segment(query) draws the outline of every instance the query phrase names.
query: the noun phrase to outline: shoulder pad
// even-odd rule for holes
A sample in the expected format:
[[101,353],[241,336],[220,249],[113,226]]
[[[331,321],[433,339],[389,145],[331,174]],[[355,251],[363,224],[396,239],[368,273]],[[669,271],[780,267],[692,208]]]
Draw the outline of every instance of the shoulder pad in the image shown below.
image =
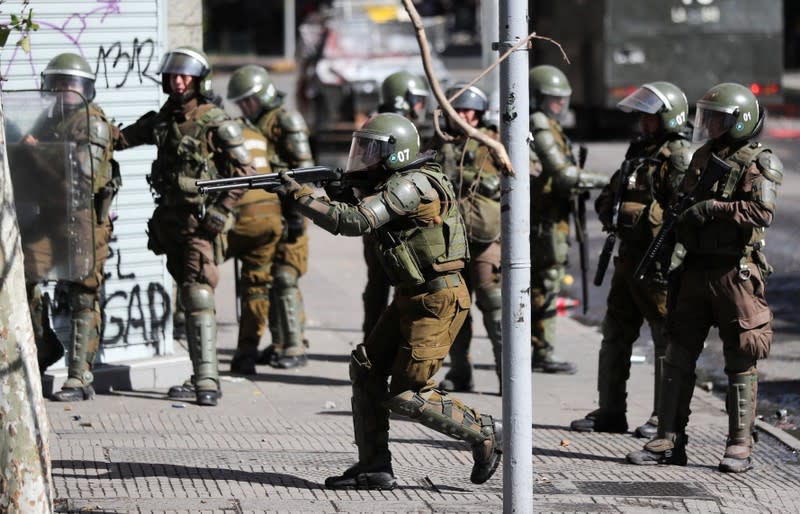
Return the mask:
[[770,150],[764,150],[759,155],[756,161],[757,166],[768,180],[777,184],[781,184],[783,179],[783,172],[784,168],[782,163],[778,157]]
[[91,142],[104,147],[109,144],[111,137],[111,130],[107,121],[100,116],[92,115],[89,121],[89,137]]
[[533,137],[532,146],[536,151],[544,151],[551,148],[557,144],[555,137],[548,125],[547,129],[540,129],[536,131]]
[[[384,193],[384,197],[389,208],[396,213],[401,215],[408,214],[415,211],[419,206],[422,199],[422,195],[417,184],[416,177],[411,177],[416,173],[409,173],[405,174],[394,174],[390,176],[386,183]],[[424,176],[420,177],[427,182],[427,180]]]
[[240,124],[233,120],[225,120],[217,127],[216,134],[223,146],[228,147],[240,145],[244,143],[244,135]]
[[530,117],[530,129],[532,132],[540,130],[550,130],[550,122],[548,117],[543,112],[538,111],[533,113]]
[[282,129],[287,132],[302,132],[308,130],[307,124],[301,114],[297,111],[285,109],[281,109],[278,114],[278,122]]

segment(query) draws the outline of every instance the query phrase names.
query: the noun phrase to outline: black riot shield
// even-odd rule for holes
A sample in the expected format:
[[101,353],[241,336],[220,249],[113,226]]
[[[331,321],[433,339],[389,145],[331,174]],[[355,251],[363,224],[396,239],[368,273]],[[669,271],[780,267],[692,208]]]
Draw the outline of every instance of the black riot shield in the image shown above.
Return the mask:
[[3,92],[3,107],[9,166],[24,257],[26,281],[62,280],[81,281],[93,271],[95,264],[93,211],[92,207],[93,179],[92,160],[89,153],[89,114],[87,101],[80,94],[70,91],[9,90]]

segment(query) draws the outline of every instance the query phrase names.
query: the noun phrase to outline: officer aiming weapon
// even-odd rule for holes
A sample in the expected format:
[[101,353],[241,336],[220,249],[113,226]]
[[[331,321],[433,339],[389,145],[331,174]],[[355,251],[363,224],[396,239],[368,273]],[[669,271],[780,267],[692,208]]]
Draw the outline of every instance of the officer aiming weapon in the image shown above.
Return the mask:
[[[282,183],[280,173],[259,174],[242,177],[233,177],[216,179],[200,180],[196,181],[196,185],[200,194],[207,194],[211,192],[238,189],[262,189],[268,191],[272,191]],[[282,172],[301,184],[308,183],[321,184],[331,182],[342,181],[345,173],[339,168],[335,169],[323,166],[314,166],[310,167],[291,169]]]
[[680,194],[669,206],[664,214],[663,223],[658,233],[652,241],[635,271],[634,277],[638,280],[643,280],[654,262],[659,256],[674,228],[680,215],[697,202],[697,198],[702,196],[712,188],[714,184],[729,172],[732,166],[714,154],[711,154],[706,166],[696,185],[690,193]]
[[623,201],[623,195],[627,182],[634,173],[637,172],[640,166],[648,162],[660,162],[659,160],[649,157],[644,158],[626,159],[622,164],[619,176],[619,180],[614,198],[614,203],[609,224],[606,228],[608,234],[598,260],[598,264],[593,283],[596,286],[601,286],[614,250],[617,238],[617,226]]

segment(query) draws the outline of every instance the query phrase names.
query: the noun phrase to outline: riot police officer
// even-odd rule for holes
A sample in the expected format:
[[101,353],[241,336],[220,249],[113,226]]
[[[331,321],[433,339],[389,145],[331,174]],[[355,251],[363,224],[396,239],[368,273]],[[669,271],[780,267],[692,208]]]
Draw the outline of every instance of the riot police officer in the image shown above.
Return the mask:
[[375,116],[354,133],[346,171],[364,173],[373,187],[364,187],[356,206],[315,196],[311,188],[299,184],[287,176],[283,178],[283,193],[294,199],[300,211],[330,233],[352,236],[375,233],[378,256],[396,291],[394,299],[364,343],[358,345],[351,355],[350,374],[353,386],[352,402],[355,438],[359,454],[359,461],[342,474],[326,479],[326,487],[337,489],[344,488],[388,489],[396,485],[388,444],[389,411],[408,416],[437,431],[468,442],[472,447],[474,462],[471,479],[476,484],[489,479],[499,464],[501,448],[499,425],[491,416],[480,413],[435,388],[432,378],[442,364],[455,334],[464,322],[470,306],[469,292],[460,273],[468,256],[465,226],[456,206],[453,186],[428,155],[419,155],[419,136],[412,122],[397,114],[386,113]]
[[[61,390],[54,393],[51,398],[56,401],[80,401],[90,399],[94,396],[92,367],[100,345],[102,326],[100,292],[104,279],[104,266],[113,229],[109,209],[121,183],[119,168],[113,160],[113,127],[100,107],[95,103],[95,74],[83,57],[70,53],[62,53],[50,60],[42,74],[41,89],[57,97],[55,106],[38,120],[32,131],[23,137],[22,143],[34,149],[44,144],[66,138],[77,147],[77,154],[70,160],[79,168],[77,176],[89,178],[94,202],[94,209],[86,208],[86,234],[94,233],[93,266],[84,278],[58,283],[67,290],[67,300],[72,320],[71,340],[68,349],[68,377]],[[26,256],[27,291],[42,372],[64,353],[50,326],[38,284],[30,279],[44,275],[62,250],[54,246],[51,238],[29,237],[23,229],[23,250]],[[43,250],[51,256],[46,262],[36,257],[38,250]]]
[[607,310],[602,326],[603,337],[598,360],[598,380],[599,408],[571,424],[572,430],[625,433],[628,427],[626,416],[627,404],[626,382],[630,375],[630,360],[633,344],[637,340],[644,320],[649,323],[655,351],[655,388],[653,412],[650,418],[633,432],[639,437],[653,438],[658,424],[657,407],[661,376],[661,360],[666,350],[665,320],[667,307],[666,270],[659,270],[645,282],[635,279],[634,271],[661,225],[663,211],[670,203],[691,159],[690,145],[691,127],[687,122],[688,104],[684,93],[676,86],[668,82],[651,82],[643,85],[618,103],[618,109],[639,114],[639,136],[630,143],[621,167],[614,174],[595,202],[595,208],[605,229],[619,240],[619,250],[614,262],[614,269],[607,301]]
[[[306,273],[308,258],[308,238],[305,219],[295,211],[290,203],[285,203],[282,209],[286,227],[284,235],[279,242],[271,272],[273,278],[270,293],[269,325],[273,343],[263,351],[258,361],[279,368],[291,368],[305,365],[307,361],[304,333],[305,314],[298,282],[300,277]],[[309,142],[309,132],[305,121],[299,113],[283,106],[283,93],[277,90],[266,69],[253,65],[248,65],[238,69],[232,74],[228,87],[228,99],[236,103],[245,117],[255,125],[268,140],[268,158],[273,171],[310,166],[314,165]]]
[[[697,202],[679,216],[676,228],[676,247],[673,253],[673,266],[681,265],[674,271],[676,284],[670,288],[670,306],[667,323],[669,338],[664,364],[657,436],[646,444],[643,450],[628,454],[628,460],[635,464],[687,464],[687,426],[694,387],[696,362],[711,326],[717,326],[722,340],[725,368],[729,383],[726,405],[729,420],[726,448],[718,470],[725,472],[744,472],[751,468],[752,434],[755,420],[758,376],[756,362],[768,356],[772,339],[771,312],[765,297],[765,278],[772,270],[763,253],[766,232],[775,214],[778,187],[783,179],[783,165],[772,151],[754,140],[763,126],[764,113],[752,92],[741,84],[723,83],[710,88],[697,103],[694,142],[705,142],[694,154],[680,189],[682,193],[692,193]],[[709,190],[695,191],[695,186],[707,168],[721,167],[710,163],[718,157],[729,166]]]
[[[423,78],[410,72],[402,70],[391,74],[381,83],[381,101],[379,107],[380,113],[391,112],[400,114],[413,122],[418,129],[425,119],[429,94],[427,84]],[[363,237],[364,247],[364,257],[367,269],[367,280],[362,296],[364,311],[364,317],[362,328],[364,340],[368,337],[381,315],[388,305],[391,289],[391,283],[382,268],[372,247],[375,243],[371,234]]]
[[[270,306],[269,295],[272,282],[272,267],[278,244],[283,234],[282,210],[279,197],[274,193],[259,189],[250,189],[244,195],[234,211],[236,222],[227,235],[226,258],[235,258],[241,260],[241,268],[236,278],[240,307],[239,331],[236,351],[230,363],[231,372],[248,375],[255,374],[259,343],[266,330]],[[268,142],[262,133],[246,119],[239,119],[243,126],[244,145],[250,152],[256,172],[260,174],[272,172],[268,157]]]
[[531,201],[532,311],[532,370],[550,373],[575,373],[575,367],[572,363],[558,360],[554,355],[556,316],[556,303],[565,275],[569,242],[569,223],[572,196],[592,188],[604,186],[608,181],[606,177],[589,173],[581,169],[573,154],[570,142],[560,125],[568,110],[572,90],[567,78],[561,70],[551,65],[539,65],[531,69],[529,75],[530,99],[531,161]]
[[220,396],[216,348],[217,336],[214,290],[219,278],[218,265],[224,258],[224,235],[233,224],[233,212],[245,191],[233,190],[206,196],[198,194],[195,184],[196,179],[248,175],[254,172],[251,155],[246,148],[241,125],[229,117],[215,102],[216,98],[211,88],[210,67],[205,53],[190,47],[178,47],[168,52],[161,63],[162,89],[170,96],[158,112],[147,113],[134,123],[122,129],[116,148],[124,149],[146,144],[157,144],[157,156],[148,179],[155,196],[156,208],[148,224],[148,248],[157,255],[166,254],[168,271],[180,286],[180,299],[186,315],[187,339],[194,375],[182,385],[172,387],[168,393],[171,398],[195,398],[199,405],[214,406]]
[[[500,192],[500,182],[499,167],[486,146],[474,139],[461,136],[454,141],[443,144],[438,150],[437,160],[456,188],[459,207],[466,226],[470,257],[464,273],[466,284],[470,293],[475,292],[477,305],[481,312],[486,330],[492,346],[497,374],[501,375],[501,332],[502,318],[501,311]],[[469,355],[472,333],[472,320],[469,314],[449,351],[451,367],[439,387],[449,391],[469,391],[473,389],[472,366]],[[489,105],[487,95],[479,87],[472,85],[450,103],[463,121],[490,137],[497,139],[498,133],[483,125],[483,116]],[[451,98],[462,89],[465,84],[457,84],[446,92],[446,97]]]

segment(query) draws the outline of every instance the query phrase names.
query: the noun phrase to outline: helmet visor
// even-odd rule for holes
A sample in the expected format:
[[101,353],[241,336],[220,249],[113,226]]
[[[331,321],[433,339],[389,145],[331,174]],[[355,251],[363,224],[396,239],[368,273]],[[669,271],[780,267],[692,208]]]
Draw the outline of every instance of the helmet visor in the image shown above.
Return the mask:
[[90,100],[93,98],[94,84],[94,80],[84,77],[62,74],[43,74],[42,91],[56,91],[67,105],[75,105],[85,103],[85,99]]
[[192,55],[185,53],[171,52],[166,54],[160,66],[159,71],[160,74],[168,74],[189,75],[197,77],[203,77],[207,74],[208,68],[207,64],[200,54]]
[[718,109],[698,102],[694,126],[693,138],[693,142],[698,143],[711,139],[715,139],[725,134],[735,124],[737,117],[737,113]]
[[665,103],[663,99],[652,90],[645,87],[640,87],[634,92],[618,102],[617,107],[624,112],[638,112],[650,114],[655,114],[665,107]]
[[428,94],[426,93],[417,93],[409,91],[407,95],[407,100],[411,113],[417,116],[417,117],[421,117],[427,108]]
[[545,94],[541,94],[541,108],[543,112],[552,118],[560,122],[567,118],[566,117],[569,108],[570,96]]
[[355,131],[353,135],[350,151],[346,167],[347,172],[366,170],[371,168],[378,164],[382,163],[385,158],[392,153],[394,144],[390,142],[390,136],[386,136],[360,131]]

